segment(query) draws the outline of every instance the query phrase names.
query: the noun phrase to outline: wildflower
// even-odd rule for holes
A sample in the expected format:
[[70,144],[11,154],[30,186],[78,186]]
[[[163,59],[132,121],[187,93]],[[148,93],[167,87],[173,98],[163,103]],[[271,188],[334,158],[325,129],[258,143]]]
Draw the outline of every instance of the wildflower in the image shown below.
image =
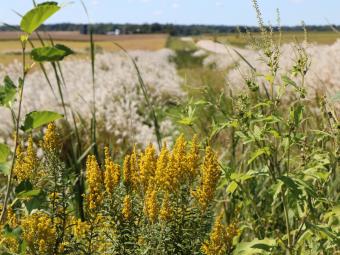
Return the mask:
[[154,146],[151,143],[145,150],[145,151],[141,156],[139,164],[140,173],[139,178],[139,182],[145,191],[148,187],[149,181],[152,177],[154,177],[156,169],[156,157],[155,150]]
[[115,187],[118,186],[118,185],[120,181],[120,167],[118,164],[114,164],[109,154],[109,150],[108,147],[105,147],[105,174],[104,179],[106,191],[110,194],[112,194]]
[[144,204],[144,213],[151,223],[154,223],[157,217],[158,210],[157,199],[157,193],[153,184],[150,184],[146,193]]
[[81,219],[73,218],[72,222],[73,228],[73,233],[75,237],[81,239],[81,238],[85,238],[87,234],[90,229],[91,226],[90,225],[87,221],[81,221]]
[[204,162],[202,168],[202,178],[201,183],[198,189],[193,194],[197,199],[200,205],[202,210],[205,210],[213,198],[221,173],[217,160],[216,156],[212,150],[211,147],[207,147],[205,153],[205,157]]
[[166,193],[162,202],[162,203],[160,211],[160,215],[159,216],[162,221],[167,221],[171,218],[172,214],[172,210],[170,202],[170,197],[168,193]]
[[168,178],[167,169],[169,161],[170,153],[166,146],[166,144],[164,144],[162,148],[159,156],[157,160],[156,167],[156,177],[157,183],[159,187],[163,187],[164,189],[168,189],[171,187],[167,187],[170,185]]
[[23,238],[26,242],[28,247],[32,252],[42,254],[52,254],[53,250],[57,237],[56,230],[55,226],[53,226],[51,218],[45,213],[41,212],[37,212],[24,218],[22,222],[23,232]]
[[136,146],[135,145],[132,153],[130,156],[130,162],[129,167],[130,165],[131,183],[133,188],[136,189],[137,189],[137,187],[139,179],[139,173],[138,158],[136,150]]
[[123,167],[123,171],[124,185],[126,186],[130,186],[132,183],[132,176],[130,162],[130,155],[126,155],[124,159]]
[[102,173],[97,162],[96,158],[92,155],[87,158],[86,169],[86,174],[88,187],[88,191],[87,200],[89,207],[91,210],[96,208],[101,205],[103,198],[103,180]]
[[180,183],[184,181],[185,172],[186,166],[186,142],[183,135],[181,135],[176,141],[170,157],[168,166],[164,174],[167,175],[163,178],[166,178],[166,185],[170,190],[175,191],[180,185]]
[[19,182],[31,179],[33,176],[34,171],[37,169],[38,165],[38,158],[36,152],[36,150],[34,149],[32,136],[30,136],[28,142],[28,144],[25,155],[22,151],[22,147],[20,145],[17,147],[16,154],[16,161],[14,169],[14,173],[17,178]]
[[222,224],[223,214],[221,213],[216,220],[212,230],[210,234],[209,241],[205,242],[202,246],[201,249],[204,254],[209,255],[221,255],[226,254],[226,253],[231,251],[233,238],[237,236],[239,232],[239,231],[235,223],[233,223],[230,225],[226,227]]
[[123,205],[122,214],[125,220],[129,220],[131,218],[132,214],[132,204],[131,197],[130,195],[126,195],[124,198]]
[[56,130],[56,125],[53,123],[49,123],[44,137],[43,144],[43,148],[47,151],[52,152],[56,150],[58,142],[58,134]]
[[186,160],[187,162],[187,167],[189,181],[195,178],[197,176],[198,172],[199,158],[199,154],[198,139],[197,135],[194,135],[193,139],[192,139],[190,151],[187,156]]

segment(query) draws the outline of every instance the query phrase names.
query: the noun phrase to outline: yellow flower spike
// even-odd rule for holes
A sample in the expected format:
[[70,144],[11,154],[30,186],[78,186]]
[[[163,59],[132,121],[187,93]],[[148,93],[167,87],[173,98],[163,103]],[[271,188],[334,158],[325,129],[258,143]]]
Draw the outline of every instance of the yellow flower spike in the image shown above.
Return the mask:
[[53,226],[51,218],[45,213],[41,212],[37,212],[24,218],[22,222],[23,234],[23,239],[25,240],[30,251],[34,252],[39,251],[39,254],[52,254],[57,237],[56,230],[55,226]]
[[207,147],[205,151],[205,156],[204,161],[202,167],[202,176],[201,183],[197,191],[193,193],[200,205],[203,212],[208,207],[209,203],[213,200],[215,191],[219,180],[221,175],[221,171],[215,154],[212,150],[211,147]]
[[123,203],[122,214],[125,220],[129,220],[132,216],[132,205],[131,196],[129,195],[125,195]]
[[140,170],[139,181],[140,185],[142,186],[144,190],[147,190],[149,182],[150,179],[154,177],[156,170],[156,161],[157,163],[156,155],[156,151],[153,145],[151,143],[145,150],[144,154],[142,154],[140,159],[139,166]]
[[95,157],[96,156],[91,155],[87,157],[86,168],[86,175],[88,187],[87,202],[90,210],[96,209],[99,205],[100,206],[103,200],[103,177],[97,161]]
[[167,221],[171,219],[172,215],[172,210],[171,206],[170,197],[168,193],[166,193],[164,197],[160,211],[160,215],[159,216],[161,221]]
[[130,155],[126,155],[128,156],[125,156],[123,166],[123,171],[124,185],[127,186],[131,186],[132,184],[132,175],[130,161]]
[[157,184],[159,187],[163,187],[165,189],[169,189],[169,187],[167,187],[168,181],[168,177],[166,169],[167,169],[169,161],[170,155],[170,153],[166,146],[166,144],[164,144],[157,160],[156,167],[156,174],[155,176]]
[[120,179],[120,167],[118,164],[114,164],[114,163],[111,158],[109,152],[109,148],[107,147],[105,147],[105,174],[104,179],[106,191],[107,192],[110,194],[113,194],[114,189],[119,185]]
[[26,180],[30,180],[32,177],[34,172],[37,168],[39,164],[39,162],[36,151],[34,148],[32,135],[30,136],[28,140],[28,145],[26,150],[26,154],[23,153],[20,144],[17,148],[16,155],[16,161],[14,169],[14,173],[17,178],[19,182]]
[[196,135],[195,134],[191,142],[191,144],[190,151],[187,156],[187,164],[188,174],[189,180],[193,180],[198,174],[199,157],[199,153],[198,136]]
[[153,223],[156,221],[158,214],[157,216],[158,211],[157,198],[157,192],[153,183],[151,183],[148,188],[145,196],[144,207],[144,213],[151,223]]
[[204,254],[209,255],[221,255],[226,254],[226,253],[231,251],[233,239],[235,237],[239,234],[239,230],[236,224],[237,223],[233,223],[228,226],[227,227],[222,224],[223,217],[223,213],[221,213],[217,218],[210,234],[209,240],[202,245],[201,249]]
[[49,123],[46,132],[44,136],[43,144],[43,148],[47,151],[48,151],[52,152],[56,150],[58,146],[58,140],[59,136],[57,132],[57,129],[55,123]]
[[133,188],[137,189],[138,184],[139,180],[139,175],[140,173],[138,163],[138,158],[136,150],[136,146],[135,145],[132,153],[130,157],[130,165],[131,181]]

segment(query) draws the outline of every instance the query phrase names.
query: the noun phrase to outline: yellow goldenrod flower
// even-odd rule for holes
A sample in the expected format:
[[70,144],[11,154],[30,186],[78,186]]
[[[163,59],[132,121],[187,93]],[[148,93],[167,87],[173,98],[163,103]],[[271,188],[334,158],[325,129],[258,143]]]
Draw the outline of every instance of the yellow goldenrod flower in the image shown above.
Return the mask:
[[233,238],[237,236],[239,232],[239,231],[235,223],[233,223],[230,225],[226,227],[222,224],[223,214],[224,213],[221,213],[216,220],[212,230],[210,234],[209,240],[203,244],[201,248],[203,253],[207,255],[221,255],[226,254],[226,253],[231,251]]
[[156,221],[157,217],[158,210],[157,199],[157,193],[153,184],[150,184],[147,191],[145,196],[144,207],[144,213],[151,223],[153,223]]
[[199,155],[198,136],[196,135],[195,134],[191,142],[191,147],[186,159],[187,163],[187,168],[189,181],[193,180],[197,175],[198,174],[199,156]]
[[81,221],[81,219],[73,218],[72,222],[73,228],[73,234],[76,238],[80,239],[85,238],[91,227],[89,223],[86,221]]
[[16,155],[16,161],[14,169],[14,173],[17,178],[19,182],[31,179],[33,176],[34,171],[38,168],[39,161],[36,152],[35,148],[34,150],[33,139],[31,135],[28,140],[28,145],[26,150],[26,154],[23,153],[20,144],[17,148]]
[[128,156],[125,156],[123,166],[123,171],[124,185],[127,186],[127,187],[132,185],[132,175],[130,163],[130,155],[126,155]]
[[44,137],[43,144],[43,148],[47,151],[53,152],[54,151],[57,149],[58,142],[58,138],[59,136],[56,129],[56,125],[53,123],[49,123]]
[[221,174],[221,172],[216,156],[212,150],[211,147],[207,147],[205,152],[205,156],[204,161],[202,168],[202,178],[201,183],[199,187],[196,192],[193,193],[200,205],[202,210],[204,210],[208,207],[209,203],[213,200],[215,191]]
[[87,202],[90,210],[94,209],[101,205],[103,198],[103,179],[102,172],[100,169],[96,159],[95,156],[91,155],[87,157],[86,170],[86,174],[88,187]]
[[149,182],[150,179],[154,177],[156,170],[156,152],[154,147],[151,143],[145,150],[145,152],[141,155],[139,165],[140,172],[139,177],[139,183],[143,189],[143,190],[147,190]]
[[115,187],[117,187],[120,181],[120,167],[118,164],[114,164],[109,154],[109,148],[107,147],[105,147],[105,179],[104,177],[106,191],[110,194],[113,194]]
[[132,205],[131,196],[129,195],[125,195],[123,203],[122,214],[125,220],[129,220],[131,218],[132,214]]
[[172,214],[172,210],[171,206],[170,197],[168,193],[166,193],[162,202],[162,203],[160,211],[160,216],[159,214],[160,220],[165,221],[169,221],[167,220],[171,219]]
[[140,172],[139,169],[138,158],[136,148],[136,146],[135,145],[132,153],[130,156],[130,162],[129,166],[130,166],[131,179],[132,187],[135,189],[137,189],[137,187],[139,180],[139,176]]
[[55,226],[53,226],[51,218],[45,213],[41,212],[37,212],[24,218],[22,222],[23,232],[23,238],[26,242],[28,247],[31,252],[42,254],[53,254],[53,250],[57,239],[56,230]]
[[170,153],[166,146],[166,144],[164,144],[157,160],[156,167],[156,173],[155,177],[157,182],[157,185],[165,190],[169,190],[170,189],[169,184],[170,186],[169,176],[167,173],[167,169],[169,161]]

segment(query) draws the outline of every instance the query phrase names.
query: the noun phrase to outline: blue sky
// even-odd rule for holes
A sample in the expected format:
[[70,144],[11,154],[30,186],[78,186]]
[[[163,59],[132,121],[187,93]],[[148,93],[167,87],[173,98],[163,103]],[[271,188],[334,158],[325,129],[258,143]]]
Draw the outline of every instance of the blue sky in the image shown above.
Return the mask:
[[[89,10],[92,22],[138,23],[151,22],[187,24],[213,24],[236,25],[256,25],[256,19],[252,5],[251,0],[84,0]],[[258,0],[265,20],[275,24],[276,18],[276,8],[280,8],[282,25],[299,25],[303,19],[307,25],[320,24],[328,24],[327,20],[332,23],[336,24],[340,24],[340,0]],[[0,15],[0,22],[5,22],[11,24],[18,24],[20,19],[12,10],[23,13],[32,7],[32,0],[3,0],[1,4]],[[86,23],[87,19],[79,0],[74,0],[74,3],[67,6],[47,23],[69,22]],[[58,1],[62,3],[65,1]]]

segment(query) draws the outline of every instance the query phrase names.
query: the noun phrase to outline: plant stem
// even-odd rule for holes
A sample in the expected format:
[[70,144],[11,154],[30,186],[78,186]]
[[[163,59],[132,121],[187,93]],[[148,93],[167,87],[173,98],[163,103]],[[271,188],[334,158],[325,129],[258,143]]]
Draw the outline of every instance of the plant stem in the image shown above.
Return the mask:
[[26,42],[22,42],[22,60],[23,68],[22,66],[23,77],[21,83],[20,85],[19,83],[19,101],[18,112],[16,120],[15,139],[14,153],[12,159],[11,167],[10,172],[8,177],[7,186],[4,202],[3,207],[0,218],[0,223],[3,223],[6,214],[8,201],[12,186],[13,172],[16,160],[16,153],[19,143],[18,135],[19,136],[20,121],[22,106],[24,87],[26,75],[26,58],[25,54],[26,48]]

